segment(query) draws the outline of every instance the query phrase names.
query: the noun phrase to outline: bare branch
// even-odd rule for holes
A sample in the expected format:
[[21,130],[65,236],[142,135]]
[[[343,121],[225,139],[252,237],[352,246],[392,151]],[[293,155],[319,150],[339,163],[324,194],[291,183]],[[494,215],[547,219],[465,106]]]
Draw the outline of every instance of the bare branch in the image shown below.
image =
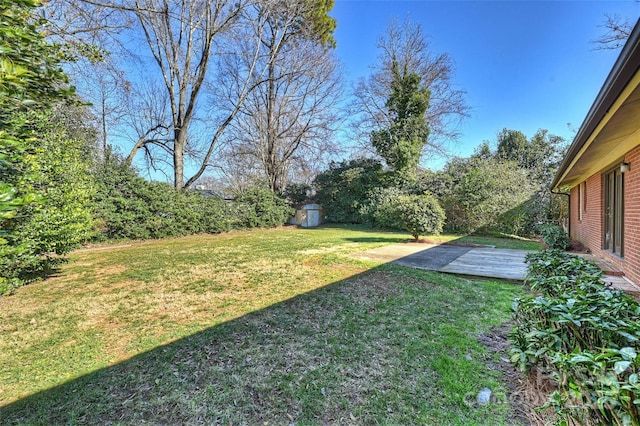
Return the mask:
[[595,50],[616,50],[621,48],[625,43],[631,33],[633,26],[629,19],[623,18],[618,15],[613,15],[605,14],[605,22],[600,27],[605,29],[606,32],[596,40],[592,41],[596,46]]
[[[333,133],[338,122],[335,112],[343,91],[337,62],[331,53],[315,42],[300,37],[296,25],[296,7],[304,7],[304,1],[289,1],[287,13],[281,11],[276,19],[266,19],[260,27],[246,35],[247,39],[260,38],[260,69],[266,69],[266,74],[249,75],[254,89],[247,94],[245,102],[237,112],[238,116],[230,125],[230,143],[225,153],[228,160],[232,165],[243,164],[243,170],[228,170],[229,175],[238,174],[246,177],[237,181],[247,180],[247,170],[251,171],[251,176],[266,179],[272,189],[276,191],[282,190],[292,178],[291,173],[295,170],[308,169],[311,161],[321,164],[320,158],[323,154],[336,151],[331,146]],[[244,86],[247,77],[231,68],[230,73],[235,79],[230,86],[240,88]],[[243,62],[248,63],[248,57]]]

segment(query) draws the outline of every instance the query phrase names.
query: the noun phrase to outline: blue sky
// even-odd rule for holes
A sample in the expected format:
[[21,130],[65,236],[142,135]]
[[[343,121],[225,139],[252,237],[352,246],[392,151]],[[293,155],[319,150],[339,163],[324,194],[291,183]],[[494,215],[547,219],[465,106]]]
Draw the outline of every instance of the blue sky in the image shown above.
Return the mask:
[[[421,24],[434,53],[448,53],[455,64],[454,84],[467,93],[467,102],[472,108],[471,116],[464,121],[459,130],[462,137],[450,146],[451,155],[468,156],[484,139],[493,142],[498,132],[504,128],[523,131],[527,136],[533,136],[537,129],[543,128],[570,140],[580,125],[616,59],[619,52],[596,50],[592,41],[602,35],[605,13],[621,15],[633,22],[640,16],[640,3],[633,1],[433,1],[418,0],[409,1],[336,0],[331,14],[337,21],[338,27],[335,34],[337,45],[336,53],[346,67],[350,81],[367,76],[378,55],[376,43],[393,17],[403,20],[407,17]],[[426,164],[432,168],[441,168],[444,159]]]

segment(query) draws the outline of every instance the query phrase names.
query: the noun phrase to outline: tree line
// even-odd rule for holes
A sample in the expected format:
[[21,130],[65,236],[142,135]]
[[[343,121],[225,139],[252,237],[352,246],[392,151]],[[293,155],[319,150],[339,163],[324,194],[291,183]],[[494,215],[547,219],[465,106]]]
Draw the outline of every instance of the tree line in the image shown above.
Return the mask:
[[442,152],[447,141],[454,135],[451,124],[468,114],[463,92],[453,86],[453,63],[449,55],[432,53],[419,24],[393,21],[379,41],[380,56],[370,77],[359,81],[349,91],[343,69],[334,53],[336,21],[329,15],[334,0],[197,0],[53,0],[39,11],[49,19],[44,29],[49,40],[59,44],[71,60],[64,65],[81,99],[89,104],[103,151],[109,144],[123,148],[125,158],[153,177],[163,176],[179,190],[215,180],[238,187],[258,178],[267,182],[273,191],[282,191],[288,183],[303,180],[309,182],[330,159],[357,149],[371,152],[370,133],[388,125],[390,118],[386,104],[394,72],[414,73],[422,90],[429,92],[429,107],[425,112],[430,134],[423,152]]
[[444,211],[444,229],[453,233],[495,233],[530,237],[536,235],[541,224],[560,221],[568,216],[566,196],[550,193],[549,186],[566,147],[565,139],[551,134],[546,130],[540,130],[530,138],[516,130],[503,129],[493,143],[485,142],[469,158],[452,158],[439,172],[418,168],[414,174],[398,176],[397,171],[385,167],[381,161],[374,159],[351,160],[333,163],[328,170],[320,173],[308,190],[316,192],[315,199],[324,206],[328,221],[340,223],[361,223],[388,229],[403,229],[396,206],[397,200],[408,195],[426,195],[425,203],[431,203],[430,198],[434,198]]
[[[329,15],[334,0],[53,0],[44,5],[35,0],[1,0],[3,17],[0,27],[0,294],[44,275],[64,259],[64,255],[83,242],[127,238],[154,238],[283,224],[297,204],[315,200],[325,205],[327,221],[361,223],[388,229],[406,229],[415,236],[444,229],[456,232],[484,231],[528,235],[540,223],[563,214],[562,203],[545,191],[563,148],[563,140],[542,130],[530,139],[516,130],[503,130],[494,145],[482,144],[470,158],[452,158],[441,172],[421,169],[423,158],[447,152],[447,144],[456,139],[456,124],[470,113],[463,92],[453,85],[453,62],[449,56],[432,52],[420,24],[393,20],[377,42],[379,55],[369,76],[358,81],[347,91],[342,69],[334,54],[336,21]],[[206,197],[193,188],[210,184],[230,197]],[[143,174],[165,174],[168,184],[141,178]],[[329,162],[336,155],[345,156],[345,150],[356,154],[349,161]]]

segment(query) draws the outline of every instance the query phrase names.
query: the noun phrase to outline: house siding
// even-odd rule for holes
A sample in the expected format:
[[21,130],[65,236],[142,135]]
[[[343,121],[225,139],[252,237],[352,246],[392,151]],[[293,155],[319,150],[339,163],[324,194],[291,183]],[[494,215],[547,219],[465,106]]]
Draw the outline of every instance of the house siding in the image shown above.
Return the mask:
[[603,186],[602,173],[598,173],[586,179],[586,208],[580,217],[580,210],[585,207],[580,205],[580,187],[583,183],[572,188],[570,194],[570,235],[572,239],[580,242],[595,255],[603,257],[617,264],[624,272],[626,277],[636,283],[640,283],[640,146],[625,155],[624,161],[631,164],[631,170],[624,174],[624,225],[623,258],[602,249],[603,225]]

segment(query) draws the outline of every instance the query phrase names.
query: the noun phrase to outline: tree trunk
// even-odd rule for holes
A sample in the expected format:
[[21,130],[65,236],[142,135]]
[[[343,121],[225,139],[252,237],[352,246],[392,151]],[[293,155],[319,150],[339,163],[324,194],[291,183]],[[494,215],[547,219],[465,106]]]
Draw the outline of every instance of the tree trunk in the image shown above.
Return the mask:
[[[275,71],[275,65],[272,61],[268,67],[268,89],[267,118],[268,122],[266,135],[267,139],[267,155],[266,157],[267,163],[265,167],[272,191],[277,192],[277,164],[278,164],[276,144],[276,116]],[[272,48],[272,58],[276,58],[277,52],[273,52],[273,46]]]
[[177,129],[175,131],[173,155],[174,173],[174,187],[179,190],[184,189],[184,154],[186,143],[186,133],[184,129]]

